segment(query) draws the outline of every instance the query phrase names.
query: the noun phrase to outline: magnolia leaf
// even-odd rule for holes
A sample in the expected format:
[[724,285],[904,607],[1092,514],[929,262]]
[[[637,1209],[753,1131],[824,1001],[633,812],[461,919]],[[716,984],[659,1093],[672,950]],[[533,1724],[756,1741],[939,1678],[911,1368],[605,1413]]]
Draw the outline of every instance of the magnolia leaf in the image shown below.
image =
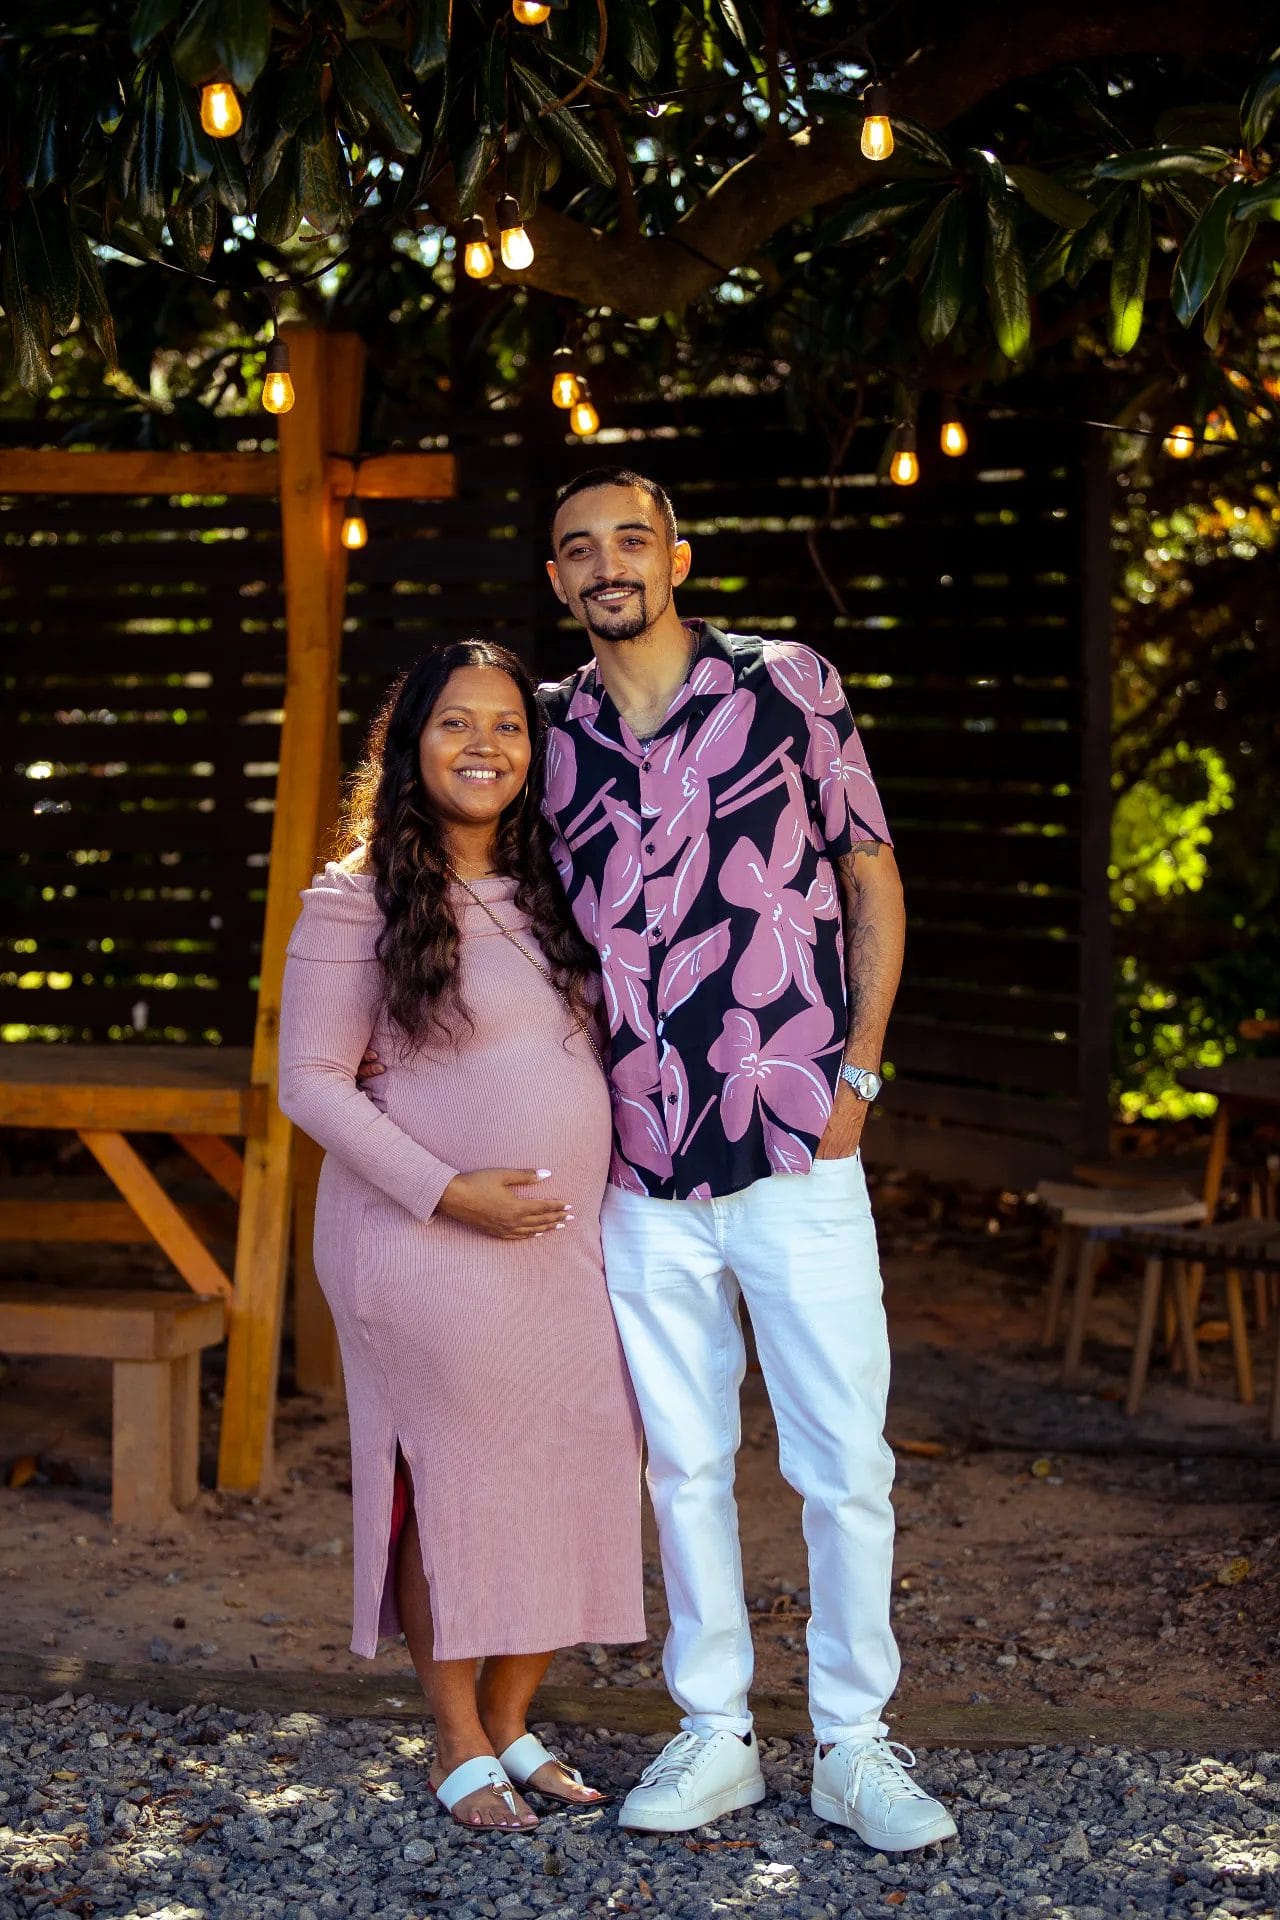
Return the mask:
[[106,295],[98,262],[90,243],[73,219],[68,230],[79,279],[78,305],[82,322],[110,367],[114,370],[117,364],[117,350],[114,323]]
[[987,241],[985,259],[985,278],[990,316],[1000,350],[1008,360],[1015,361],[1025,352],[1030,338],[1030,307],[1025,264],[1016,240],[1013,222],[1006,195],[989,196],[986,206]]
[[269,55],[271,20],[270,0],[216,0],[211,25],[212,40],[216,58],[235,86],[243,92],[248,92],[261,75]]
[[1073,232],[1069,229],[1060,230],[1044,249],[1030,264],[1028,270],[1029,291],[1034,295],[1044,292],[1063,278],[1073,243]]
[[175,20],[188,0],[139,0],[131,26],[130,43],[134,54],[141,54],[152,40]]
[[158,66],[154,63],[147,73],[143,86],[136,171],[134,188],[139,218],[144,228],[159,230],[166,211],[167,199],[164,189],[165,131],[165,106],[162,82]]
[[79,278],[71,248],[68,205],[56,194],[39,201],[26,200],[15,221],[15,233],[25,278],[47,304],[54,333],[61,335],[69,332],[77,313]]
[[955,162],[949,150],[932,130],[916,120],[894,113],[890,117],[896,145],[908,155],[941,167],[952,168]]
[[935,347],[948,337],[955,326],[963,304],[969,231],[968,209],[962,196],[956,193],[943,211],[933,256],[921,290],[918,308],[918,323],[921,337],[926,346]]
[[1242,185],[1232,210],[1232,218],[1237,221],[1253,220],[1262,217],[1277,217],[1274,210],[1280,203],[1280,176],[1273,175],[1265,179]]
[[1122,180],[1158,179],[1167,175],[1190,174],[1212,175],[1230,164],[1233,156],[1225,150],[1217,147],[1192,147],[1162,146],[1112,155],[1095,165],[1094,174],[1099,179]]
[[1241,106],[1241,129],[1244,145],[1251,150],[1259,146],[1266,136],[1272,119],[1280,103],[1280,49],[1277,49],[1251,81]]
[[512,53],[511,64],[516,86],[526,103],[550,129],[566,155],[594,180],[606,187],[614,184],[614,172],[607,150],[580,113],[557,106],[558,97],[541,77],[533,71],[519,54]]
[[267,244],[280,245],[297,231],[300,219],[297,188],[297,141],[295,136],[288,143],[272,180],[258,198],[255,211],[255,230],[258,238]]
[[366,40],[348,44],[333,62],[333,76],[344,110],[356,131],[369,134],[375,144],[407,157],[417,153],[421,146],[421,128],[405,106],[380,53],[372,41]]
[[1070,288],[1076,288],[1093,265],[1106,256],[1111,246],[1111,232],[1125,202],[1124,190],[1118,187],[1109,191],[1103,198],[1091,220],[1075,234],[1067,254],[1064,276]]
[[351,223],[351,208],[349,179],[332,127],[323,111],[317,111],[304,122],[297,135],[297,190],[299,210],[315,232],[328,234],[343,230]]
[[[4,251],[3,267],[0,271],[0,292],[10,322],[15,370],[23,389],[34,396],[46,391],[53,383],[53,367],[49,350],[52,334],[49,307],[26,282],[18,256],[18,246],[11,226],[10,240]],[[9,1484],[21,1486],[35,1474],[35,1463],[31,1462],[31,1472],[20,1478],[15,1478],[24,1462],[19,1461],[10,1471]]]
[[55,179],[58,170],[57,161],[58,136],[61,121],[58,91],[47,81],[40,89],[22,141],[19,168],[22,184],[30,193],[39,194]]
[[466,218],[473,212],[480,189],[496,158],[498,149],[497,136],[482,129],[466,147],[455,163],[455,187],[460,217]]
[[646,0],[612,0],[609,9],[609,46],[611,52],[616,49],[639,79],[646,82],[652,79],[660,63],[661,45],[653,8]]
[[507,115],[507,82],[506,59],[507,40],[504,22],[499,22],[492,30],[480,68],[478,91],[478,123],[480,128],[496,136],[502,131]]
[[417,0],[417,16],[408,57],[410,70],[418,81],[422,81],[447,63],[452,22],[452,0]]
[[1223,261],[1206,307],[1204,327],[1204,335],[1207,345],[1215,350],[1219,342],[1227,297],[1232,282],[1254,238],[1254,231],[1248,224],[1232,222],[1228,225],[1223,253]]
[[217,201],[233,214],[242,215],[247,209],[249,201],[249,184],[243,160],[235,141],[228,139],[220,139],[212,142],[212,185]]
[[1175,314],[1183,326],[1188,326],[1205,301],[1224,264],[1229,222],[1239,191],[1239,183],[1233,182],[1220,189],[1193,225],[1184,242],[1175,265],[1172,284],[1172,302]]
[[927,216],[909,245],[905,261],[905,271],[908,276],[915,276],[925,269],[932,258],[939,231],[947,210],[957,197],[959,190],[954,188],[947,192]]
[[1136,343],[1141,331],[1151,254],[1151,221],[1148,201],[1140,186],[1126,207],[1116,230],[1110,285],[1110,318],[1109,339],[1113,351],[1122,354],[1129,352]]
[[859,190],[851,199],[848,211],[831,235],[833,243],[847,242],[879,230],[902,218],[908,212],[935,201],[939,197],[940,187],[938,181],[890,180]]
[[1038,169],[1020,164],[1010,164],[1005,169],[1007,177],[1034,209],[1060,226],[1076,230],[1092,219],[1095,208],[1092,202]]

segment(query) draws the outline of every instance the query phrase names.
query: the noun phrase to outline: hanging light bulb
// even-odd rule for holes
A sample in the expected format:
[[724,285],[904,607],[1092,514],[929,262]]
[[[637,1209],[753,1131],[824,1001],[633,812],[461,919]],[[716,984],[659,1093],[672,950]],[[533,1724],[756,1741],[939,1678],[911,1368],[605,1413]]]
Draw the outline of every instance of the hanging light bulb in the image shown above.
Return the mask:
[[542,24],[548,19],[552,9],[549,4],[543,4],[541,0],[512,0],[512,12],[515,19],[519,24],[529,27],[534,27]]
[[916,438],[914,427],[899,427],[889,469],[890,477],[894,484],[903,487],[915,484],[919,476],[919,463],[916,447]]
[[202,88],[200,102],[200,120],[203,131],[215,138],[233,137],[240,129],[243,122],[242,108],[234,87],[227,81],[210,82]]
[[357,498],[354,494],[347,498],[340,533],[341,546],[350,551],[362,549],[368,543],[368,529]]
[[569,422],[572,431],[579,436],[588,436],[597,432],[600,424],[599,415],[591,399],[586,380],[580,382],[580,392],[579,397],[570,409]]
[[531,265],[534,258],[534,249],[522,224],[519,206],[512,194],[502,194],[496,202],[495,213],[500,235],[500,250],[502,262],[510,271],[521,271]]
[[553,352],[551,395],[553,406],[566,410],[572,408],[582,397],[582,384],[574,368],[574,356],[570,348],[562,346]]
[[868,87],[863,97],[865,115],[861,131],[860,144],[862,155],[873,161],[885,161],[894,151],[894,138],[888,112],[887,90],[879,83]]
[[478,214],[470,217],[463,223],[460,235],[463,248],[463,262],[465,274],[470,278],[478,280],[489,277],[493,272],[494,260],[483,218]]
[[1193,428],[1186,425],[1174,425],[1163,440],[1163,449],[1170,458],[1183,459],[1191,457],[1196,452],[1196,442]]
[[287,413],[295,405],[295,392],[290,373],[289,347],[276,337],[266,349],[262,403],[265,410],[275,415]]
[[969,443],[967,432],[957,412],[952,408],[945,413],[940,432],[940,444],[942,452],[951,457],[961,457],[967,452]]

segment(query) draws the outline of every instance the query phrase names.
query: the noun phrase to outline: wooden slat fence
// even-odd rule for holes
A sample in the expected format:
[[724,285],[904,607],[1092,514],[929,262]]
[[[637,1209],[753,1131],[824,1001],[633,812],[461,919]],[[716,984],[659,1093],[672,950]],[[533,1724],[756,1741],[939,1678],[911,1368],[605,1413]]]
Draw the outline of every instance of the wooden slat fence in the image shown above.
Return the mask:
[[[743,399],[625,409],[594,447],[564,441],[544,408],[406,427],[403,443],[457,452],[460,496],[451,501],[368,503],[370,545],[352,557],[344,649],[344,753],[349,761],[391,675],[433,642],[473,631],[508,642],[549,678],[578,663],[585,646],[544,582],[545,522],[555,484],[585,465],[638,465],[670,488],[695,557],[680,607],[738,631],[804,638],[839,664],[889,811],[910,900],[908,967],[888,1046],[897,1081],[877,1120],[875,1153],[1008,1183],[1060,1170],[1106,1141],[1106,762],[1105,491],[1074,432],[1011,420],[976,423],[965,461],[922,453],[922,483],[904,492],[876,481],[881,430],[859,433],[834,481],[822,436],[793,429],[778,403]],[[273,501],[0,498],[0,623],[7,697],[0,718],[0,812],[20,864],[10,871],[3,1013],[8,1036],[104,1040],[148,1036],[243,1044],[250,1035],[284,656],[277,515]]]

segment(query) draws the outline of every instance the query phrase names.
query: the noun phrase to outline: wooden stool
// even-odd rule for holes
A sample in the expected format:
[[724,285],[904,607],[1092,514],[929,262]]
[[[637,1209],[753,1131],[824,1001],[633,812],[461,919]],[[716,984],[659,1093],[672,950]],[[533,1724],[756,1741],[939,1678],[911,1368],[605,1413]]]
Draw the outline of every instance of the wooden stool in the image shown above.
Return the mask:
[[1068,1278],[1073,1266],[1076,1275],[1061,1374],[1063,1386],[1078,1385],[1082,1352],[1099,1251],[1103,1242],[1132,1226],[1181,1225],[1205,1220],[1205,1204],[1189,1192],[1171,1192],[1163,1188],[1121,1189],[1042,1181],[1036,1196],[1059,1217],[1060,1229],[1041,1334],[1041,1346],[1050,1346],[1057,1336]]
[[18,1288],[0,1288],[0,1350],[23,1354],[92,1357],[113,1361],[112,1517],[114,1525],[155,1529],[172,1519],[175,1511],[192,1505],[198,1493],[199,1400],[199,1353],[224,1338],[223,1300],[190,1294],[145,1291]]
[[[1198,1384],[1199,1371],[1188,1269],[1224,1273],[1238,1398],[1248,1405],[1254,1400],[1253,1366],[1243,1296],[1243,1273],[1280,1275],[1280,1224],[1273,1220],[1244,1219],[1183,1229],[1136,1225],[1115,1236],[1119,1243],[1147,1255],[1126,1411],[1136,1413],[1145,1386],[1159,1305],[1164,1287],[1166,1262],[1172,1264],[1190,1386]],[[1280,1441],[1280,1323],[1278,1319],[1268,1422],[1269,1438]]]

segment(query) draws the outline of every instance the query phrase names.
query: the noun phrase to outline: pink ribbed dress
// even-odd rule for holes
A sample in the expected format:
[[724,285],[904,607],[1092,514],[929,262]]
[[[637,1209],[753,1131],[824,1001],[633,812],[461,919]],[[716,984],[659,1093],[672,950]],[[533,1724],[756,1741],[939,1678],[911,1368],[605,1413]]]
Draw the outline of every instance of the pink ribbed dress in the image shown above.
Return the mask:
[[[456,1048],[435,1038],[406,1059],[380,1011],[382,979],[374,948],[382,922],[370,877],[330,866],[306,893],[289,948],[281,1022],[280,1106],[325,1149],[315,1225],[315,1265],[340,1338],[350,1418],[354,1507],[354,1653],[373,1656],[380,1635],[399,1631],[389,1557],[397,1445],[411,1469],[438,1659],[538,1652],[582,1642],[634,1642],[644,1638],[639,1506],[640,1427],[605,1287],[598,1220],[611,1147],[607,1080],[554,990],[459,888],[450,898],[461,929],[460,986],[474,1026],[460,1028]],[[533,1239],[502,1242],[433,1213],[453,1174],[489,1167],[552,1169],[540,1192],[574,1201],[575,1223]],[[474,885],[502,922],[537,951],[511,882],[497,877]],[[355,1086],[355,1070],[371,1038],[387,1070],[366,1095]]]

